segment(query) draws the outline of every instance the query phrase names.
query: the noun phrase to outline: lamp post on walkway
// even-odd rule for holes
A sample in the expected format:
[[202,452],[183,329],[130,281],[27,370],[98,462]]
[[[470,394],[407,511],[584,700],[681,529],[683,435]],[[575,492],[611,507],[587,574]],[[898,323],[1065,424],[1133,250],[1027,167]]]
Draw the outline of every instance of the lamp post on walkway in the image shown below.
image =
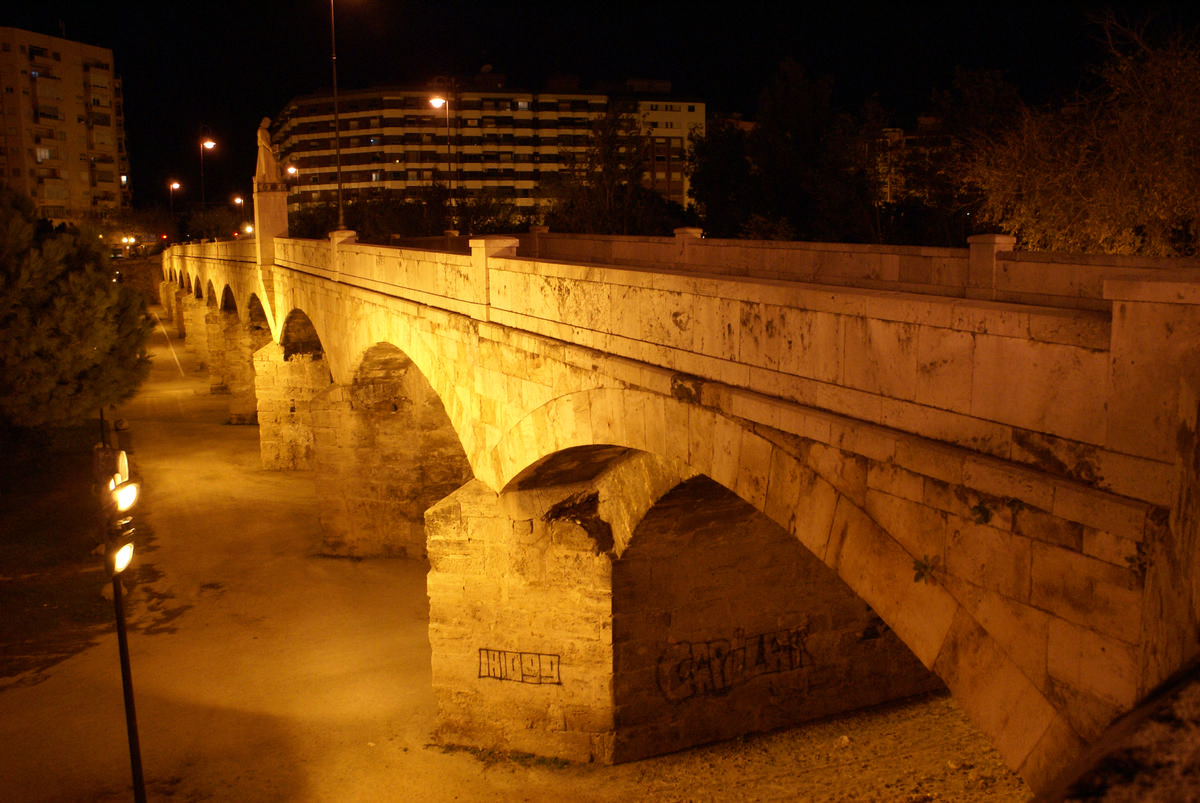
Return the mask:
[[436,109],[445,109],[445,127],[448,183],[452,196],[454,187],[454,178],[451,154],[451,134],[449,117],[450,103],[449,99],[441,96],[435,96],[429,100],[430,105]]
[[169,203],[171,219],[174,221],[173,208],[173,200],[174,192],[179,189],[181,185],[178,181],[171,181],[169,184]]
[[200,172],[202,196],[202,209],[206,206],[204,172],[204,159],[205,151],[209,151],[213,149],[216,143],[208,136],[203,134],[200,143]]
[[126,453],[108,448],[105,430],[105,445],[97,447],[96,468],[99,476],[108,475],[105,503],[105,541],[104,548],[105,566],[112,580],[112,588],[117,630],[133,788],[135,803],[146,803],[146,794],[142,768],[127,637],[122,585],[119,576],[130,564],[134,549],[133,538],[134,528],[130,512],[139,495],[140,485],[130,479],[128,459]]
[[333,104],[335,161],[338,215],[338,230],[345,230],[343,204],[343,192],[340,150],[340,124],[338,102],[337,64],[336,47],[335,18],[334,0],[330,0],[331,34],[331,58],[332,70]]

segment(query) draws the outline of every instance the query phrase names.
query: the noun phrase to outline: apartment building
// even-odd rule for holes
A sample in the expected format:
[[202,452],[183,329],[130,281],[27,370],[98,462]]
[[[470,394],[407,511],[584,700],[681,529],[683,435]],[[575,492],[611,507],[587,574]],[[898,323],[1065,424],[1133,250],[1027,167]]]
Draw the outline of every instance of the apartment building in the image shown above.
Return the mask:
[[[670,199],[686,205],[688,192],[684,167],[689,133],[704,130],[705,105],[693,100],[667,99],[668,95],[643,92],[638,84],[621,93],[581,91],[567,84],[536,92],[503,88],[502,77],[484,75],[470,82],[440,81],[421,88],[383,87],[339,93],[340,151],[343,197],[351,199],[360,192],[387,189],[415,199],[437,183],[461,197],[499,196],[525,208],[536,204],[538,183],[586,154],[593,122],[617,102],[639,120],[651,147],[646,184]],[[289,193],[290,209],[336,198],[337,177],[332,94],[319,94],[294,98],[273,121],[272,136],[283,164],[295,169]]]
[[0,27],[0,176],[6,184],[33,197],[38,214],[57,223],[101,219],[118,213],[129,204],[128,165],[125,143],[121,83],[114,70],[113,53],[108,49],[12,28]]

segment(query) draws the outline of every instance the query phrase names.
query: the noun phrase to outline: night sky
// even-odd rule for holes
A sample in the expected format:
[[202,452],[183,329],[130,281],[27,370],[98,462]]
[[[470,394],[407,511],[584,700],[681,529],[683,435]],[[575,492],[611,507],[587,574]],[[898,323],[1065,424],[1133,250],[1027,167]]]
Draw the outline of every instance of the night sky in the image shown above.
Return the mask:
[[[677,92],[708,102],[710,112],[738,112],[752,118],[757,95],[781,60],[791,56],[812,76],[830,75],[840,104],[855,110],[872,94],[906,126],[925,107],[933,89],[949,87],[955,67],[1003,69],[1027,100],[1038,102],[1072,91],[1103,52],[1087,16],[1108,6],[1094,2],[990,2],[926,3],[839,1],[821,3],[822,8],[781,10],[781,1],[728,3],[729,11],[702,11],[703,3],[651,0],[497,2],[386,0],[336,0],[339,89],[347,90],[377,83],[419,84],[436,75],[472,75],[484,64],[507,76],[510,87],[536,89],[547,74],[573,74],[584,81],[633,77],[669,79]],[[330,87],[330,5],[328,0],[280,0],[276,2],[81,2],[77,0],[34,0],[0,12],[0,24],[111,48],[124,88],[126,127],[135,207],[166,205],[168,176],[185,184],[176,201],[198,197],[200,135],[207,128],[219,145],[204,157],[207,194],[210,203],[239,193],[248,199],[255,160],[255,130],[261,117],[276,115],[290,98]],[[1159,14],[1194,25],[1199,4],[1180,4]],[[1117,13],[1135,17],[1143,3],[1117,2]]]

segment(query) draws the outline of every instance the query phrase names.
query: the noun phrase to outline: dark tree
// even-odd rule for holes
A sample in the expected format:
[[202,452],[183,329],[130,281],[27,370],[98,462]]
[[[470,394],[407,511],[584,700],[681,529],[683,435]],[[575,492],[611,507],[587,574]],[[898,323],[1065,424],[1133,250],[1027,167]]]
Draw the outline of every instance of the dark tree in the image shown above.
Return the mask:
[[674,228],[683,225],[687,219],[683,208],[667,201],[643,184],[647,170],[648,146],[637,119],[615,106],[593,123],[586,155],[545,183],[543,189],[553,201],[546,218],[552,229],[566,232],[629,235],[669,235]]
[[832,104],[832,83],[827,79],[810,79],[796,62],[785,61],[760,96],[754,126],[745,127],[735,121],[717,120],[702,136],[691,139],[690,158],[691,195],[707,232],[716,236],[739,236],[757,239],[802,239],[873,243],[881,239],[876,145],[882,126],[882,112],[870,103],[861,118],[837,110]]
[[754,185],[751,179],[751,166],[747,152],[745,127],[738,120],[727,118],[714,118],[707,123],[703,137],[693,133],[689,138],[688,170],[689,174],[689,194],[702,221],[707,235],[715,237],[735,237],[742,233],[754,211]]
[[30,198],[0,186],[0,421],[11,427],[36,429],[78,422],[106,407],[130,399],[149,371],[146,343],[152,328],[139,292],[116,282],[95,234],[50,230],[38,226]]
[[1200,46],[1178,35],[1169,35],[1165,44],[1153,45],[1142,32],[1123,27],[1108,19],[1103,26],[1111,48],[1108,62],[1098,71],[1098,87],[1052,109],[1022,108],[1011,126],[981,144],[969,166],[969,178],[982,192],[984,217],[1001,230],[1016,235],[1022,248],[1041,250],[1190,257],[1200,251],[1200,149]]
[[213,206],[202,210],[195,211],[190,217],[187,225],[188,233],[193,237],[204,239],[229,239],[239,230],[239,221],[234,212],[224,206]]

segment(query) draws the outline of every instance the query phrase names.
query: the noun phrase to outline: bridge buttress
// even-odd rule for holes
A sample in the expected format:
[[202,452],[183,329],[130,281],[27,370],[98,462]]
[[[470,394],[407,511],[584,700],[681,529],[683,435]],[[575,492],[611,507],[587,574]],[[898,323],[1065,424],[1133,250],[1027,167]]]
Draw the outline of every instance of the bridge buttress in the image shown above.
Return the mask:
[[312,466],[314,432],[311,399],[331,384],[330,372],[320,353],[298,353],[285,360],[283,347],[271,341],[254,353],[254,378],[260,441],[260,452],[264,468],[270,470],[309,470]]
[[439,398],[410,360],[392,347],[373,348],[350,385],[331,385],[311,399],[314,434],[312,463],[316,473],[316,492],[319,498],[323,553],[341,556],[425,557],[424,511],[471,478],[470,466]]

